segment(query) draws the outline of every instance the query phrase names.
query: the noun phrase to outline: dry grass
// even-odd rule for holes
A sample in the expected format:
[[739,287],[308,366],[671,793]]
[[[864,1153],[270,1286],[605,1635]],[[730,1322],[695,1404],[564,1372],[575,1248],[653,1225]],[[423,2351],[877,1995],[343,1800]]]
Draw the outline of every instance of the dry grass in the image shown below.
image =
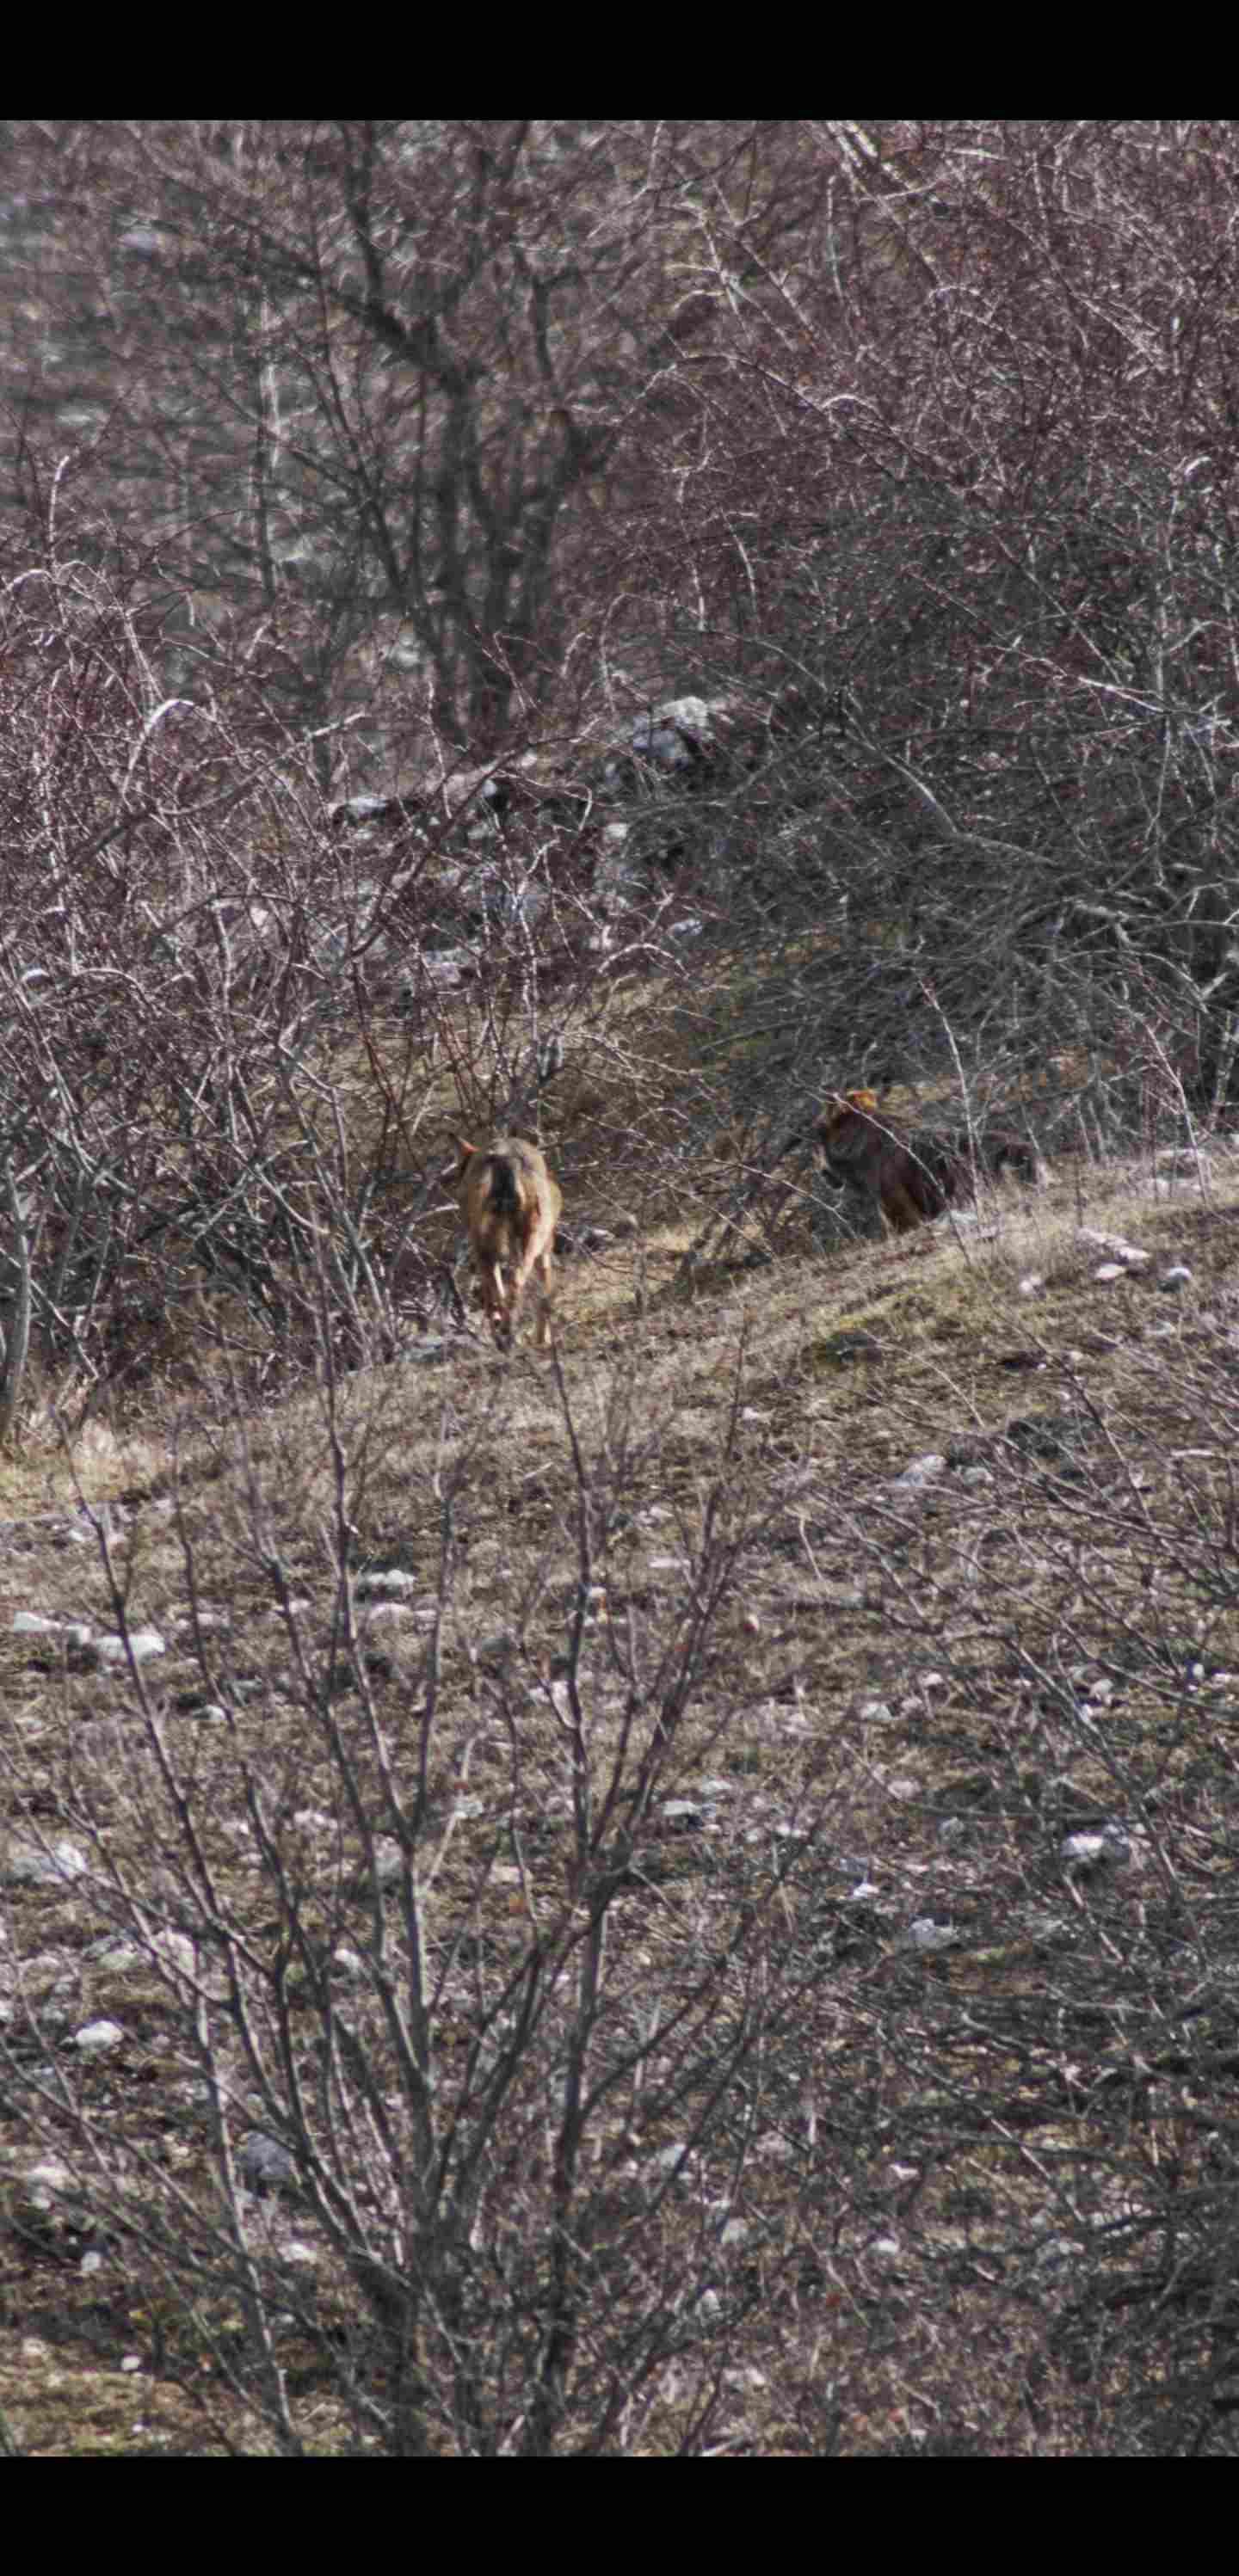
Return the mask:
[[[632,1675],[679,1653],[707,1576],[709,1514],[734,1550],[658,1796],[724,1820],[708,1834],[652,1825],[638,1877],[617,1902],[607,1998],[615,2039],[742,1922],[772,1850],[813,1851],[775,1899],[789,1999],[745,2208],[772,2252],[767,2296],[750,2305],[714,2436],[745,2450],[821,2448],[826,2373],[841,2448],[882,2448],[941,2419],[985,2448],[1087,2447],[1089,2418],[1023,2313],[995,2293],[1016,2248],[1069,2225],[1054,2166],[1103,2162],[1089,2223],[1148,2205],[1148,2179],[1118,2161],[1100,2092],[1065,2090],[1040,2020],[1072,1917],[1052,1855],[1072,1824],[1119,1812],[1149,1837],[1207,1829],[1230,1785],[1216,1758],[1214,1671],[1239,1645],[1224,1529],[1239,1173],[1220,1158],[1167,1203],[1144,1175],[1059,1171],[1044,1198],[995,1192],[978,1225],[954,1218],[910,1243],[685,1270],[683,1257],[730,1174],[725,1150],[676,1168],[639,1059],[635,1008],[626,1039],[662,1160],[648,1195],[631,1101],[559,1103],[569,1219],[635,1216],[637,1228],[564,1272],[554,1361],[470,1345],[347,1378],[246,1421],[173,1420],[145,1451],[95,1438],[78,1455],[81,1503],[128,1500],[101,1518],[71,1507],[56,1458],[10,1470],[4,1606],[161,1629],[171,1652],[139,1677],[103,1671],[55,1637],[4,1636],[0,1835],[86,1838],[94,1880],[10,1891],[11,1957],[25,1961],[22,2008],[63,2055],[83,2021],[114,2013],[125,2047],[82,2068],[82,2097],[128,2181],[172,2170],[205,2214],[212,2160],[177,1981],[110,1963],[102,1935],[145,1887],[158,1915],[179,1867],[175,1823],[151,1760],[153,1712],[173,1749],[216,1892],[261,1964],[272,1957],[272,1889],[245,1823],[257,1795],[279,1860],[305,1890],[297,1939],[365,1947],[367,1840],[383,1809],[382,1759],[407,1786],[424,1760],[425,1645],[438,1617],[437,1712],[420,1829],[438,1854],[425,1891],[426,1936],[444,1974],[441,2086],[466,2098],[474,1972],[495,1984],[578,1937],[564,1672],[578,1676],[595,1794],[631,1760]],[[8,2313],[30,2321],[0,2344],[15,2439],[29,2450],[260,2447],[270,2436],[220,2370],[228,2301],[206,2297],[197,2316],[128,2282],[86,2197],[33,2214],[19,2183],[35,2139],[55,2150],[54,2098],[38,2085],[0,2132],[10,2205]],[[303,2440],[330,2449],[348,2439],[322,2346],[307,2326],[289,2344]],[[408,1619],[341,1630],[340,1531],[351,1568],[406,1572]],[[633,2193],[626,2096],[596,2130],[618,2230]],[[1148,1879],[1087,1901],[1098,1954],[1129,1937]],[[1149,1272],[1101,1285],[1080,1221],[1148,1249]],[[672,2375],[652,2393],[638,2447],[671,2448],[683,2427]],[[1107,1727],[1075,1721],[1064,1679],[1071,1663],[1111,1686]],[[951,1949],[919,1957],[907,1929],[919,1914],[951,1918]],[[838,2152],[803,2162],[803,2104],[819,2103]],[[667,2201],[649,2224],[678,2264],[692,2216]],[[322,2261],[318,2296],[343,2327],[353,2294],[338,2264]],[[1020,2351],[1051,2409],[1041,2435],[1011,2367]],[[680,2134],[654,2086],[641,2155]],[[1157,1286],[1172,1259],[1192,1265],[1190,1300]],[[896,1480],[930,1451],[946,1462],[922,1490]],[[939,1827],[956,1821],[972,1858],[946,1865]],[[742,1996],[725,1978],[712,2002],[721,2034]],[[1194,1560],[1185,1536],[1204,1511],[1216,1535]],[[1172,1676],[1203,1656],[1196,1702]],[[141,2392],[118,2369],[131,2347],[142,2357]],[[761,1254],[766,1229],[744,1215],[741,1242]],[[340,1801],[342,1749],[360,1806]],[[875,2300],[899,2331],[871,2332]]]

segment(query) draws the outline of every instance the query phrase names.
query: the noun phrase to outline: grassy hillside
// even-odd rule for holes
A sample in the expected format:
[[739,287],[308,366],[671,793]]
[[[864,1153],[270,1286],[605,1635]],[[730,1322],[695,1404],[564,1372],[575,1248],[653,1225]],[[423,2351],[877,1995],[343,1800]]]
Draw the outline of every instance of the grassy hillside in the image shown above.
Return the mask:
[[[627,1081],[562,1110],[566,1220],[606,1236],[565,1263],[554,1357],[495,1358],[474,1325],[414,1337],[391,1366],[338,1373],[325,1335],[317,1388],[257,1411],[213,1368],[211,1404],[163,1388],[59,1458],[34,1427],[8,1471],[3,1540],[4,2211],[0,2402],[18,2450],[997,2450],[1229,2448],[1234,2371],[1230,2136],[1235,2068],[1236,1387],[1239,1171],[1232,1148],[1103,1170],[1058,1159],[1044,1195],[1009,1189],[903,1246],[813,1233],[794,1196],[761,1192],[732,1137],[697,1153],[693,1077],[629,1030]],[[658,1185],[643,1191],[639,1112],[659,1133]]]

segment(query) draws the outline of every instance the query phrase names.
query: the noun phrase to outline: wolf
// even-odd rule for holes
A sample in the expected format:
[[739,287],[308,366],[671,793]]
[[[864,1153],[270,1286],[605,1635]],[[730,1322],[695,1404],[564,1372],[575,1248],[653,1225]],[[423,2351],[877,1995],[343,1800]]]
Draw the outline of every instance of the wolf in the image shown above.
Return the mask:
[[870,1089],[856,1089],[830,1097],[814,1132],[829,1177],[849,1184],[877,1203],[892,1230],[900,1234],[939,1217],[950,1204],[975,1197],[977,1169],[995,1176],[1009,1168],[1031,1186],[1040,1186],[1046,1176],[1038,1154],[1026,1140],[1005,1130],[961,1131],[954,1134],[904,1130],[880,1112],[877,1097]]
[[536,1272],[540,1294],[536,1346],[546,1347],[549,1331],[554,1236],[562,1205],[561,1191],[538,1148],[517,1136],[499,1136],[482,1146],[457,1138],[458,1159],[441,1177],[461,1187],[472,1260],[497,1346],[511,1348],[520,1301],[531,1272]]

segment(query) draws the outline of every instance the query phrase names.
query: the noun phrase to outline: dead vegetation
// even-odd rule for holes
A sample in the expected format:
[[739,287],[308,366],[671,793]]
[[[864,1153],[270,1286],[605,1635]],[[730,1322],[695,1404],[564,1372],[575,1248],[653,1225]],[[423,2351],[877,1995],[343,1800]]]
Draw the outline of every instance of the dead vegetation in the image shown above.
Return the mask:
[[[126,1501],[9,1525],[5,1601],[104,1632],[159,1631],[167,1656],[104,1668],[66,1626],[4,1639],[6,2407],[18,2448],[1081,2450],[1226,2446],[1230,2187],[1217,2150],[1233,2058],[1234,1524],[1235,1175],[1214,1156],[1208,1186],[1158,1202],[1139,1172],[1085,1223],[1149,1257],[1106,1281],[1067,1174],[1030,1210],[1004,1201],[993,1234],[945,1224],[908,1258],[874,1246],[651,1291],[639,1243],[609,1248],[606,1290],[567,1278],[554,1358],[494,1359],[482,1343],[345,1376],[270,1412],[173,1430],[166,1467]],[[65,2436],[64,2385],[85,2391],[81,2442]],[[19,1875],[30,1850],[62,1861],[42,1881]]]
[[[5,131],[0,722],[0,2441],[8,2450],[543,2455],[1234,2451],[1235,1761],[1238,980],[1232,843],[1237,128],[1169,120],[391,121],[18,121]],[[456,1138],[535,1138],[562,1191],[550,1346],[495,1351],[446,1159]],[[808,1130],[846,1084],[917,1150],[884,1198],[823,1172]],[[982,1137],[1048,1161],[1045,1193],[990,1185]]]

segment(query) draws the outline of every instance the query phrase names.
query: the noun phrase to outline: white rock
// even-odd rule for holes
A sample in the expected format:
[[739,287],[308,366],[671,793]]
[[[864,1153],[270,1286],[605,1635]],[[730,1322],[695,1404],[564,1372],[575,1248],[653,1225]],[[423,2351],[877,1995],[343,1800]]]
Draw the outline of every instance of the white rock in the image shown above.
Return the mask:
[[935,1481],[946,1472],[946,1458],[938,1453],[928,1453],[910,1464],[894,1481],[896,1489],[907,1487],[914,1487]]
[[48,2159],[28,2169],[22,2177],[24,2188],[32,2194],[45,2196],[58,2193],[67,2193],[75,2189],[75,2178],[69,2169],[57,2160]]
[[662,1821],[669,1826],[683,1830],[706,1825],[710,1811],[699,1802],[688,1798],[678,1798],[666,1801],[661,1810]]
[[74,2044],[80,2049],[88,2053],[98,2053],[110,2051],[123,2043],[125,2034],[121,2026],[110,2020],[102,2019],[84,2026],[74,2034]]
[[189,1936],[171,1927],[165,1927],[155,1934],[151,1945],[161,1962],[178,1976],[192,1977],[196,1962],[195,1946]]
[[248,2132],[240,2142],[237,2159],[242,2178],[249,2188],[292,2183],[296,2181],[296,2168],[293,2158],[282,2144],[257,2130]]
[[145,1963],[145,1954],[140,1944],[125,1935],[111,1933],[87,1945],[86,1957],[114,1975],[131,1974],[139,1970]]
[[63,1837],[45,1849],[23,1844],[11,1846],[3,1862],[3,1875],[12,1884],[40,1885],[71,1882],[83,1875],[89,1867],[87,1857],[78,1846]]
[[119,1664],[126,1662],[130,1656],[139,1663],[164,1654],[168,1651],[163,1636],[154,1628],[141,1628],[129,1631],[127,1640],[120,1636],[106,1636],[99,1639],[98,1652],[104,1663]]
[[930,1918],[918,1918],[909,1926],[908,1939],[912,1946],[923,1952],[932,1953],[943,1951],[957,1945],[960,1936],[952,1925],[939,1925]]
[[1112,1857],[1103,1831],[1076,1833],[1066,1838],[1061,1848],[1061,1855],[1065,1862],[1079,1868],[1096,1867]]

